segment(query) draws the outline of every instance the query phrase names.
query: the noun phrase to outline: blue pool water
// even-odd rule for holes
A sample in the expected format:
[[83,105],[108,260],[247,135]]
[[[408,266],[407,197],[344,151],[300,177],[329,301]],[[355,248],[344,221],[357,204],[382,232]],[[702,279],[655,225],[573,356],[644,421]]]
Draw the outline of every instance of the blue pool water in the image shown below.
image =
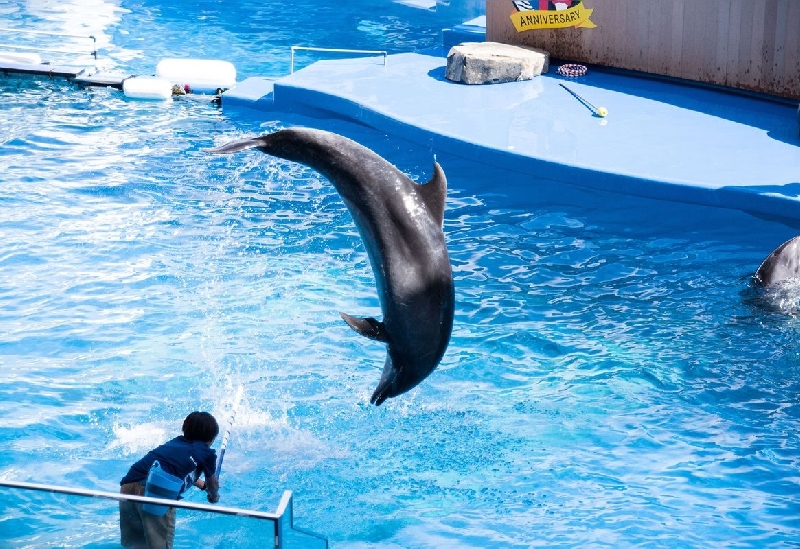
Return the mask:
[[[340,131],[371,147],[420,181],[430,177],[432,151],[341,122],[282,117],[262,123],[201,103],[176,101],[169,105],[127,101],[117,92],[34,78],[4,78],[0,80],[0,449],[0,478],[114,491],[131,462],[176,433],[189,410],[207,409],[224,419],[237,385],[247,387],[222,472],[222,504],[273,512],[284,489],[295,491],[295,523],[328,536],[332,547],[786,547],[800,540],[799,460],[800,376],[798,293],[790,288],[765,297],[748,288],[749,276],[768,253],[798,229],[736,212],[599,194],[496,172],[453,156],[438,155],[451,183],[444,224],[455,275],[457,303],[453,340],[439,368],[418,388],[377,408],[367,404],[383,365],[384,348],[357,335],[341,321],[338,312],[380,315],[372,275],[362,243],[339,196],[315,171],[254,152],[219,158],[203,149],[298,122]],[[441,29],[464,19],[469,7],[453,5],[431,12],[388,2],[330,2],[315,8],[290,2],[75,2],[55,5],[12,1],[1,8],[5,23],[76,32],[85,21],[103,39],[106,62],[116,68],[149,73],[163,56],[227,58],[245,76],[286,73],[289,44],[405,50],[435,46]],[[0,547],[119,547],[114,503],[1,491]],[[177,547],[256,547],[260,528],[252,521],[179,512]]]

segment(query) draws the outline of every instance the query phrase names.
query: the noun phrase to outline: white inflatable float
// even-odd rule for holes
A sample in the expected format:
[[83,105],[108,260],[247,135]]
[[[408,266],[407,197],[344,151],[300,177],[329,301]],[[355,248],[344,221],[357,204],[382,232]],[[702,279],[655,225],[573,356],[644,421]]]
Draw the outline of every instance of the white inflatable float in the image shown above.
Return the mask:
[[219,90],[226,90],[236,85],[236,70],[233,64],[222,60],[168,58],[159,62],[156,69],[156,76],[167,79],[173,84],[185,89],[188,85],[189,93],[215,93]]
[[125,97],[135,99],[158,100],[171,100],[172,96],[172,84],[170,80],[164,78],[149,76],[133,76],[122,81],[122,89]]

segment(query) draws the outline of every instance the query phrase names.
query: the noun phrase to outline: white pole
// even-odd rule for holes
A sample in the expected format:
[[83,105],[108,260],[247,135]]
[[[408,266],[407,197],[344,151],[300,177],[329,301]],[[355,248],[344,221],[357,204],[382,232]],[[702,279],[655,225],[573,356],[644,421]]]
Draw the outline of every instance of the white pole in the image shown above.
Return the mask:
[[217,478],[219,478],[224,457],[230,434],[243,394],[244,387],[243,384],[238,387],[232,406],[229,417],[228,426],[223,435],[216,471]]

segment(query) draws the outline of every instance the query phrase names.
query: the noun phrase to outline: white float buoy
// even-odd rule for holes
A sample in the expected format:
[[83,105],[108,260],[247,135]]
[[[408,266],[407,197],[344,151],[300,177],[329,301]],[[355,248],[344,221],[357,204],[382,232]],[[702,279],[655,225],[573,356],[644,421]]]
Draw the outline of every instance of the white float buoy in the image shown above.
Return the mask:
[[226,90],[236,85],[236,70],[233,64],[226,61],[202,59],[188,59],[168,58],[159,62],[156,69],[156,76],[168,79],[174,84],[183,87],[188,86],[191,92],[198,93],[215,93],[219,89]]
[[126,97],[136,99],[163,100],[168,100],[172,98],[172,84],[169,79],[149,76],[134,76],[124,80],[122,84],[123,93]]

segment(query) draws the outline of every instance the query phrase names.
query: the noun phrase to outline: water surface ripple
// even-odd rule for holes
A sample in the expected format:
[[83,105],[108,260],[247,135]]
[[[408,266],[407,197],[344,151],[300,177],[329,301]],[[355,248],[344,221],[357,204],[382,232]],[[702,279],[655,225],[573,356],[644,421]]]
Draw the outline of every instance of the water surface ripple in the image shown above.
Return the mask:
[[[223,504],[274,511],[283,489],[295,491],[295,522],[329,536],[332,547],[787,547],[800,540],[798,488],[800,371],[797,292],[761,297],[748,288],[748,275],[795,229],[742,214],[584,192],[482,168],[462,159],[438,155],[451,183],[444,225],[455,276],[457,304],[452,342],[440,366],[419,388],[376,409],[367,403],[383,365],[384,349],[350,331],[337,314],[380,315],[371,268],[350,216],[332,186],[308,168],[255,153],[216,158],[203,150],[245,135],[264,133],[294,122],[290,119],[261,122],[228,116],[208,103],[176,102],[166,105],[123,100],[115,90],[78,88],[53,79],[0,78],[0,418],[0,478],[114,491],[128,466],[153,446],[174,435],[188,411],[207,408],[223,419],[236,385],[247,386],[223,472]],[[290,43],[408,49],[432,45],[447,16],[385,2],[323,4],[312,14],[301,3],[239,2],[234,10],[217,2],[97,2],[97,11],[108,16],[103,31],[113,63],[143,66],[164,53],[242,60],[245,74],[266,67],[283,72]],[[118,531],[115,507],[107,502],[8,492],[0,504],[0,544],[4,547],[115,547]],[[191,547],[201,531],[205,547],[258,547],[259,526],[240,518],[208,520],[181,512],[176,547]],[[420,181],[430,178],[432,152],[330,119],[316,122],[363,141]],[[61,28],[79,25],[59,11],[13,1],[3,12],[10,20]]]

